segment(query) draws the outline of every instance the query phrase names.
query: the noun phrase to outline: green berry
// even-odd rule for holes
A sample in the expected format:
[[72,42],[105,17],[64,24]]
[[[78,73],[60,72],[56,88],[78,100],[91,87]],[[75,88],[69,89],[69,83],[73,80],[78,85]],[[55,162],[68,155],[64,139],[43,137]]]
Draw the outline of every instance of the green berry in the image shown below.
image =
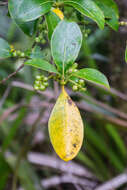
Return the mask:
[[74,70],[73,72],[77,72],[79,70],[75,69]]
[[17,56],[17,52],[15,52],[17,51],[13,52],[13,56],[16,57]]
[[79,86],[75,85],[72,87],[73,91],[78,91],[78,87]]
[[38,75],[36,76],[36,80],[42,80],[42,76]]
[[17,52],[17,55],[21,56],[21,51],[19,49]]
[[40,81],[36,80],[35,83],[35,84],[39,86],[40,85]]
[[70,73],[74,72],[73,71],[73,69],[71,68],[67,71]]
[[48,77],[44,77],[43,80],[45,82],[49,81],[48,80]]
[[39,88],[35,83],[34,88],[35,90],[39,90]]
[[46,87],[48,87],[49,83],[48,85],[48,82],[44,82],[43,85]]
[[23,52],[21,52],[20,56],[23,57],[25,57],[25,53]]
[[41,85],[39,89],[42,91],[46,90],[45,89],[45,86],[43,85]]
[[40,41],[39,37],[36,37],[35,40],[38,44]]
[[79,82],[80,85],[84,85],[84,80],[82,79],[80,79]]
[[76,63],[74,63],[73,67],[75,70],[78,66],[78,64]]

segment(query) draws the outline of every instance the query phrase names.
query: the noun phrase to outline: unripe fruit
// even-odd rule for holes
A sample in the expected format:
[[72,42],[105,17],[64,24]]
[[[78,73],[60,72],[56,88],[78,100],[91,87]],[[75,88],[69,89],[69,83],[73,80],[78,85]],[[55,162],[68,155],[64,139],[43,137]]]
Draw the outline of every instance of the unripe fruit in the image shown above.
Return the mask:
[[23,52],[21,52],[20,56],[23,57],[25,56],[25,53]]
[[47,76],[46,78],[45,76],[43,79],[44,82],[47,82],[48,80]]
[[38,75],[36,76],[36,80],[42,80],[42,76]]
[[48,82],[44,82],[43,85],[46,87],[48,87],[49,83],[48,85]]
[[40,85],[40,81],[36,80],[35,83],[35,84],[39,86]]
[[39,88],[35,83],[34,88],[35,90],[39,90]]
[[73,91],[78,91],[78,87],[79,86],[75,85],[72,87]]
[[74,70],[73,72],[77,72],[79,70],[75,69]]
[[49,121],[48,125],[51,142],[56,152],[59,156],[59,157],[65,161],[68,161],[73,159],[78,153],[81,147],[83,140],[84,131],[83,128],[83,123],[81,118],[80,113],[77,107],[73,101],[71,99],[63,88],[61,93],[52,111]]
[[45,86],[43,85],[41,85],[39,89],[42,91],[46,90],[45,89]]
[[85,80],[81,79],[79,80],[79,84],[84,85],[84,81]]

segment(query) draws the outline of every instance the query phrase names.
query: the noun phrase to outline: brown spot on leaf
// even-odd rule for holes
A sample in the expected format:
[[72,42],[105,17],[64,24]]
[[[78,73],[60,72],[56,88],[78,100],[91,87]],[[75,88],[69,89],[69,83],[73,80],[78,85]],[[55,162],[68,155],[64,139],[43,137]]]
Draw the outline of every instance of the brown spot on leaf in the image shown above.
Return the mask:
[[77,145],[75,144],[73,144],[73,146],[75,149]]
[[70,98],[69,99],[68,97],[68,102],[71,106],[73,102]]

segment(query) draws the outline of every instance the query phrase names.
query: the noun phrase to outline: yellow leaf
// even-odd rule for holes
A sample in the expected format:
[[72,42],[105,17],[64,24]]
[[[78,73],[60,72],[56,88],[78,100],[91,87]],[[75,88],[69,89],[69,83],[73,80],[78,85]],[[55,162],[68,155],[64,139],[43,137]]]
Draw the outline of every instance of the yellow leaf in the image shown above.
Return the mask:
[[51,141],[52,144],[56,152],[59,156],[59,157],[65,161],[68,161],[73,159],[78,153],[81,147],[83,140],[83,132],[84,134],[83,127],[83,123],[81,118],[80,113],[77,107],[73,101],[71,99],[63,88],[61,93],[52,111],[49,121],[48,125],[49,129],[49,133]]
[[52,9],[52,10],[62,21],[64,18],[64,17],[63,13],[60,9],[56,8]]

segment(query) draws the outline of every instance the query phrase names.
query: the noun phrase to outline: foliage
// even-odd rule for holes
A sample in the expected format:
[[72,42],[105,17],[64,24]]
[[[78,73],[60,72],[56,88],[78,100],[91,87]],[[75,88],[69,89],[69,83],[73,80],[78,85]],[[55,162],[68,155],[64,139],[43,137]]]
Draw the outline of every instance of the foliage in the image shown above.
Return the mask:
[[[47,126],[47,116],[57,93],[56,87],[53,82],[56,81],[61,85],[65,85],[72,98],[77,104],[81,112],[85,128],[83,145],[81,150],[76,158],[77,163],[82,163],[83,168],[88,168],[98,178],[99,182],[103,182],[124,171],[126,166],[127,154],[124,136],[125,131],[121,128],[126,126],[126,114],[118,110],[118,94],[113,91],[109,86],[108,78],[102,73],[106,73],[111,82],[112,78],[107,71],[108,67],[109,48],[107,49],[107,44],[112,38],[109,31],[118,31],[119,25],[119,13],[117,5],[114,0],[62,0],[56,1],[50,0],[21,0],[21,3],[17,0],[9,0],[8,9],[0,5],[0,15],[5,15],[0,17],[0,26],[5,26],[0,28],[0,80],[6,79],[4,83],[0,84],[0,144],[1,148],[0,161],[0,190],[6,190],[10,178],[14,183],[12,173],[16,176],[19,181],[20,186],[25,190],[33,189],[49,189],[41,186],[41,179],[51,177],[58,172],[51,169],[38,169],[38,167],[33,167],[28,158],[30,151],[34,151],[50,155],[52,161],[51,147],[47,133],[47,128],[42,130],[42,126]],[[36,144],[37,131],[44,135],[45,139]],[[19,65],[23,65],[24,69],[18,73],[16,69]],[[40,120],[38,112],[43,109],[41,117],[43,121]],[[14,72],[13,76],[7,80],[10,73]],[[70,91],[71,87],[73,91],[80,91],[80,94]],[[127,62],[127,49],[124,56]],[[98,89],[91,87],[91,84]],[[46,88],[48,87],[47,91],[43,92]],[[104,65],[98,64],[99,61]],[[29,136],[28,141],[24,142]],[[23,151],[23,155],[19,154]],[[34,130],[33,126],[37,127]],[[109,108],[106,104],[110,105]],[[7,14],[9,8],[9,13]]]

